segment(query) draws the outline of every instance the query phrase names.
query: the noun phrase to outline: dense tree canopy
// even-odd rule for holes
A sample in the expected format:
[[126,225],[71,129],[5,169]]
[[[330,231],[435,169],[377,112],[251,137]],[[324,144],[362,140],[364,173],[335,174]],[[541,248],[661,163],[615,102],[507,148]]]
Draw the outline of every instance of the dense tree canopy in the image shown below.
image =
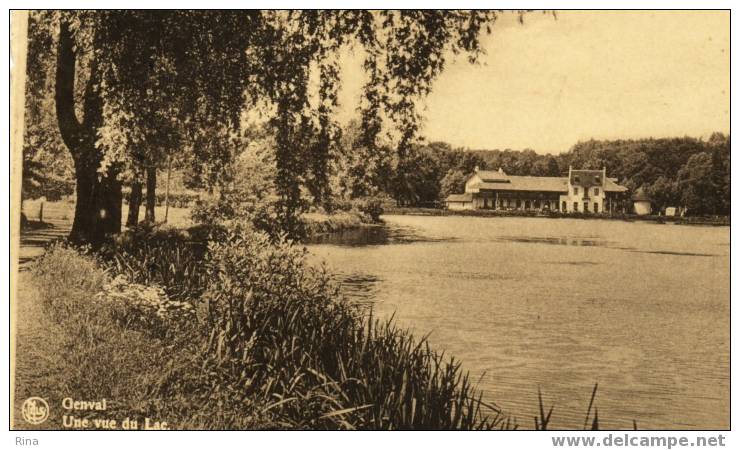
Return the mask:
[[391,124],[398,138],[395,147],[402,157],[411,147],[418,131],[419,115],[415,103],[430,91],[433,81],[445,67],[447,55],[465,52],[473,62],[481,51],[479,37],[495,21],[496,13],[489,11],[45,11],[32,13],[29,34],[41,44],[29,54],[29,89],[36,93],[53,87],[59,136],[73,157],[78,197],[72,239],[93,242],[120,229],[121,183],[137,164],[154,164],[176,155],[182,161],[189,161],[205,184],[217,183],[224,166],[231,161],[245,143],[241,124],[245,111],[266,110],[275,140],[280,219],[287,232],[296,228],[296,216],[305,205],[304,190],[320,201],[327,194],[330,152],[340,136],[333,115],[338,101],[340,52],[349,47],[363,51],[366,77],[361,108],[362,144],[372,151],[378,147],[378,138],[384,124]]
[[415,174],[424,174],[424,179],[415,182],[413,178],[400,190],[386,191],[399,201],[408,203],[408,199],[415,199],[412,204],[429,204],[443,200],[449,193],[462,193],[465,179],[477,165],[481,169],[496,170],[500,168],[510,175],[565,176],[569,166],[581,169],[600,169],[606,166],[608,176],[616,178],[633,192],[643,188],[659,210],[669,206],[682,206],[687,208],[689,214],[730,214],[730,137],[715,132],[707,141],[688,137],[676,138],[602,141],[592,140],[575,144],[569,151],[558,155],[539,154],[531,150],[483,150],[453,149],[450,145],[438,142],[415,148],[409,160]]

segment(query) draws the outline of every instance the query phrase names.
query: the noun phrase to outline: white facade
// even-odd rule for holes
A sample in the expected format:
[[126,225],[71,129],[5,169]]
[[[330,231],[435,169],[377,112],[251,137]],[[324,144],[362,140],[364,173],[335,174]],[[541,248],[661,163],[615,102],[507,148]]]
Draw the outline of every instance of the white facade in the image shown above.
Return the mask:
[[496,171],[481,171],[477,169],[466,180],[464,194],[452,194],[446,199],[447,207],[454,210],[473,209],[496,210],[511,210],[581,212],[596,214],[615,212],[623,198],[619,196],[628,190],[616,184],[616,180],[607,178],[605,168],[598,170],[574,170],[570,167],[567,177],[510,176],[500,169]]
[[638,200],[633,202],[635,214],[640,215],[647,215],[651,214],[652,210],[651,201]]
[[568,212],[584,212],[599,213],[606,212],[604,207],[605,203],[605,193],[603,187],[591,187],[575,186],[569,183],[568,190],[568,194],[560,196],[560,210]]
[[[566,194],[560,196],[560,207],[562,212],[573,212],[602,213],[607,212],[605,206],[606,193],[604,188],[607,180],[605,168],[598,172],[586,170],[579,170],[575,171],[570,168],[568,177],[569,181],[567,186],[568,190]],[[579,179],[579,174],[583,174],[583,179]]]

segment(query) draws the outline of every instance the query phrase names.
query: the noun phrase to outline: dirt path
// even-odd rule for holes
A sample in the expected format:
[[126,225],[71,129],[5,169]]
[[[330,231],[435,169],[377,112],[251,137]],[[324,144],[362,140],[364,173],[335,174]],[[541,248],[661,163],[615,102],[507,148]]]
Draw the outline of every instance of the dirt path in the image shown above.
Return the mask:
[[44,380],[51,378],[62,367],[58,359],[60,352],[54,350],[54,346],[58,344],[53,337],[56,326],[43,313],[40,296],[29,270],[30,263],[36,258],[44,253],[46,245],[52,241],[66,236],[69,232],[70,226],[69,221],[53,221],[51,227],[47,227],[25,230],[21,234],[20,248],[18,253],[19,269],[17,280],[17,290],[14,305],[15,354],[14,402],[11,423],[13,429],[43,429],[45,424],[29,425],[22,419],[21,408],[24,399],[33,396],[44,397],[49,388],[44,385]]
[[55,219],[45,221],[45,226],[40,226],[36,225],[36,227],[21,231],[20,246],[18,257],[19,265],[19,271],[27,270],[29,262],[43,253],[45,248],[51,241],[68,236],[71,228],[71,224],[69,220]]

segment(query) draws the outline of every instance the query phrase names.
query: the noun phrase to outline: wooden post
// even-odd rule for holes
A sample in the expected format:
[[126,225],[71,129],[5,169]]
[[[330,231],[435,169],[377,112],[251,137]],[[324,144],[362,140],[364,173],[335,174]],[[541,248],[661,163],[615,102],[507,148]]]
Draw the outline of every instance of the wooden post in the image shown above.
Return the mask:
[[169,193],[171,174],[171,158],[168,154],[168,169],[166,182],[165,199],[165,210],[164,223],[167,223],[168,218],[169,200]]

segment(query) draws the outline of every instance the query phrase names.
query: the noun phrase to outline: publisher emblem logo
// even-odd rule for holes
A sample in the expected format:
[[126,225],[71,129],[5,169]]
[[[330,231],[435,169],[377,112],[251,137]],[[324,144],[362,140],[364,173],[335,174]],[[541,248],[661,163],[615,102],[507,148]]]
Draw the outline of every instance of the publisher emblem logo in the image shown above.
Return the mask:
[[47,403],[43,398],[37,397],[30,397],[25,400],[22,406],[22,415],[24,420],[29,423],[37,425],[46,421],[49,414],[49,407]]

